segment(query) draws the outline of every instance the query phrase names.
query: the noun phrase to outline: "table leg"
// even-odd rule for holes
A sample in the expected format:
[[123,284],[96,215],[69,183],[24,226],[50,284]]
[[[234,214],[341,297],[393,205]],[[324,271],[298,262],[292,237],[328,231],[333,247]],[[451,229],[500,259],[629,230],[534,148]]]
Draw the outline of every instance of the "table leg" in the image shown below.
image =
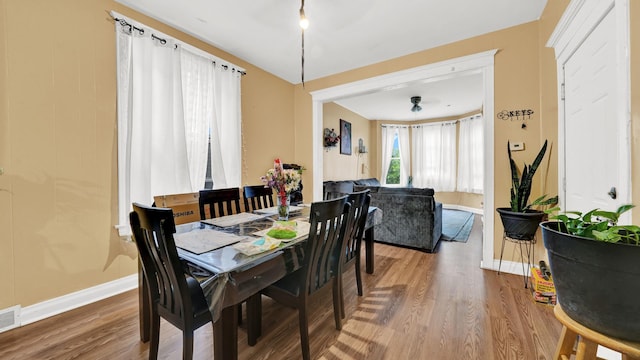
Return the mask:
[[261,294],[262,293],[258,292],[247,299],[246,303],[247,313],[247,326],[248,345],[252,346],[256,345],[258,339],[261,335],[261,319],[262,315],[261,306]]
[[232,305],[222,309],[220,318],[214,325],[214,359],[219,360],[236,360],[238,356],[237,321],[237,305]]
[[374,226],[366,230],[364,235],[365,245],[366,267],[366,273],[373,274],[374,270]]

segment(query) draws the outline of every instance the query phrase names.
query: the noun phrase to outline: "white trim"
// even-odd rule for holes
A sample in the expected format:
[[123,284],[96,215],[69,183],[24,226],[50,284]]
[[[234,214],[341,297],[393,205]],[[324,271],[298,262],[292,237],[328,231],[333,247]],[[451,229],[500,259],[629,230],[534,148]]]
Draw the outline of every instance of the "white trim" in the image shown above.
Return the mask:
[[[323,169],[323,147],[321,142],[323,121],[323,103],[333,101],[347,97],[376,91],[389,86],[393,86],[410,82],[430,82],[446,78],[459,76],[464,73],[481,71],[483,75],[484,92],[483,113],[485,121],[484,208],[493,210],[494,200],[494,58],[498,49],[494,49],[483,52],[378,76],[332,87],[311,92],[312,97],[313,135],[313,201],[322,200]],[[494,237],[494,211],[487,211],[484,215],[483,238],[483,263],[493,261]]]
[[[503,260],[500,269],[500,273],[505,273],[517,275],[524,276],[523,271],[523,263],[515,261],[507,261]],[[499,267],[499,259],[494,259],[488,262],[482,261],[481,268],[487,270],[492,270],[497,272]],[[526,270],[528,264],[524,264],[524,269]],[[532,267],[535,264],[531,264]]]
[[[564,81],[564,66],[579,47],[609,12],[613,11],[616,18],[616,37],[615,41],[616,61],[616,87],[620,92],[617,97],[616,112],[617,124],[619,137],[618,142],[618,154],[621,165],[618,176],[621,183],[617,184],[618,196],[622,204],[630,202],[632,192],[631,169],[631,121],[630,74],[629,5],[629,0],[572,0],[545,46],[554,48],[557,62],[558,114],[558,177],[559,203],[562,208],[566,203],[565,180],[566,176],[565,171],[566,152],[565,145],[565,115],[564,102],[562,98],[562,88]],[[622,215],[620,223],[631,223],[632,215],[630,211]]]
[[445,209],[458,210],[471,212],[475,214],[483,215],[484,211],[483,209],[479,208],[475,208],[454,204],[443,204],[443,209]]
[[128,276],[112,281],[75,292],[22,308],[20,319],[20,326],[25,325],[68,311],[136,288],[138,287],[138,274],[133,274]]

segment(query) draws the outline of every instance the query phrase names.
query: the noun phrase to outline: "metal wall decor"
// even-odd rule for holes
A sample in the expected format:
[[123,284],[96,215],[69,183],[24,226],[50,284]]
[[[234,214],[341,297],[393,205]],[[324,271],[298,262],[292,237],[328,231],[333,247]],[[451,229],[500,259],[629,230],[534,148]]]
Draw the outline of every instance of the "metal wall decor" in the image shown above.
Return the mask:
[[523,121],[523,122],[521,126],[522,128],[526,128],[526,124],[524,121],[532,119],[534,112],[532,109],[521,109],[517,110],[503,110],[499,112],[496,116],[502,120],[519,121]]

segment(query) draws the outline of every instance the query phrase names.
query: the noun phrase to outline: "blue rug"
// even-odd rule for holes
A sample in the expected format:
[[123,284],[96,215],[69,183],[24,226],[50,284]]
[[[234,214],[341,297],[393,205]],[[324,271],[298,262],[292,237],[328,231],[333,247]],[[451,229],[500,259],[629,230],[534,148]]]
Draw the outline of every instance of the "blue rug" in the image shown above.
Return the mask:
[[447,209],[443,209],[442,222],[442,240],[450,241],[467,242],[473,224],[474,214],[467,211]]

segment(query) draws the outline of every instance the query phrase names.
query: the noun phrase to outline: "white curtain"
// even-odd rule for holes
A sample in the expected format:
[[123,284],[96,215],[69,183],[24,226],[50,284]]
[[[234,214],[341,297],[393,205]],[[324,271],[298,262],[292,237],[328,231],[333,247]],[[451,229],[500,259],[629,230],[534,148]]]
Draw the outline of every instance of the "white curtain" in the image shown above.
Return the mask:
[[206,179],[207,153],[209,130],[211,122],[214,117],[214,67],[211,60],[180,47],[182,89],[184,109],[185,134],[186,138],[189,172],[192,186],[189,192],[195,192],[203,188]]
[[212,162],[212,175],[215,188],[237,187],[241,186],[241,122],[240,83],[241,73],[229,66],[217,65],[214,69],[215,82],[214,87],[214,101],[215,115],[211,124],[211,149],[212,159],[220,159],[220,161]]
[[[128,216],[132,202],[151,204],[155,195],[193,192],[203,188],[206,174],[208,133],[216,137],[212,150],[213,175],[216,187],[239,186],[241,174],[240,68],[228,65],[214,65],[216,60],[202,55],[200,51],[154,30],[133,22],[112,11],[113,16],[127,23],[116,22],[117,70],[118,156],[119,203],[118,228],[121,236],[130,235]],[[160,39],[152,39],[152,35]]]
[[409,126],[403,126],[397,128],[398,138],[398,142],[400,157],[400,185],[404,186],[407,184],[409,175],[411,170],[410,153],[411,153],[410,144]]
[[460,120],[458,167],[457,184],[457,190],[461,192],[479,193],[483,193],[483,180],[484,158],[483,146],[484,138],[483,116],[479,114],[466,118]]
[[398,127],[394,126],[386,125],[381,125],[381,153],[382,157],[381,162],[381,184],[386,184],[387,177],[389,168],[391,161],[393,148],[393,144],[395,137],[398,132]]
[[180,72],[180,59],[171,40],[162,45],[159,40],[151,40],[151,31],[147,31],[143,34],[126,26],[116,25],[118,60],[118,106],[119,196],[120,206],[118,227],[123,235],[129,233],[128,214],[132,201],[151,205],[154,194],[190,191],[191,187],[187,158],[182,103]]
[[413,184],[417,187],[428,187],[432,188],[436,191],[454,191],[456,184],[456,121],[448,122],[429,123],[420,125],[412,126],[413,154]]

